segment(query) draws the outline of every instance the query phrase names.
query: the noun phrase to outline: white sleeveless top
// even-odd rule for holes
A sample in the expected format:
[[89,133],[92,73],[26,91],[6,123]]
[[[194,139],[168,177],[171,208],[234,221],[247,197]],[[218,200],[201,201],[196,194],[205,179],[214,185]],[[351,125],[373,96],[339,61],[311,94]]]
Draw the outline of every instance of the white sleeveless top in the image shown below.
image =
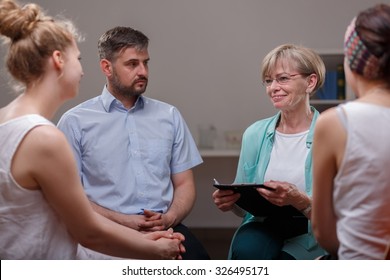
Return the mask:
[[76,253],[77,245],[68,233],[64,225],[45,199],[42,192],[38,190],[35,191],[26,189],[17,184],[12,175],[10,169],[12,160],[16,150],[26,134],[35,127],[41,125],[53,125],[50,121],[38,115],[26,115],[7,122],[0,125],[0,235],[0,259],[75,259]]
[[390,242],[390,108],[359,102],[351,102],[341,106],[341,118],[344,114],[347,136],[347,141],[344,156],[339,170],[334,182],[334,189],[333,196],[335,213],[337,217],[337,234],[340,244],[338,255],[339,259],[384,259],[387,246]]

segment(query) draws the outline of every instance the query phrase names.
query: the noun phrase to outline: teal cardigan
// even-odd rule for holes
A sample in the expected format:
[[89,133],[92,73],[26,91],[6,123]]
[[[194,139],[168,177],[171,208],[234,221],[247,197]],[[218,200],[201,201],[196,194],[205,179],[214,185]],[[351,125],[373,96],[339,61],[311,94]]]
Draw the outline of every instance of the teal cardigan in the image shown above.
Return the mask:
[[[268,166],[274,141],[276,127],[281,113],[279,112],[274,116],[266,119],[260,120],[256,122],[247,128],[243,135],[242,146],[240,154],[236,176],[235,183],[263,183],[266,170]],[[292,255],[298,259],[311,259],[325,253],[318,245],[313,235],[310,221],[308,224],[308,233],[287,240],[283,250]],[[306,145],[309,150],[305,163],[305,191],[308,196],[312,197],[312,153],[311,149],[313,140],[314,128],[319,112],[311,106],[311,109],[314,114],[307,138]],[[242,225],[247,223],[262,220],[246,212]]]

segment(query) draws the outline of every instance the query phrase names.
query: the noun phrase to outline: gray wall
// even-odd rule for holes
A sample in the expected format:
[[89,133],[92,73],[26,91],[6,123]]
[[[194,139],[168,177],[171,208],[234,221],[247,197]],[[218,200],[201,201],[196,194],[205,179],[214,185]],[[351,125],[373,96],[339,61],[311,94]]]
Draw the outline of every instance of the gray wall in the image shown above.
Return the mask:
[[[273,114],[275,110],[271,107],[260,82],[260,64],[264,55],[277,45],[284,43],[293,43],[302,44],[320,51],[342,51],[343,36],[347,25],[358,12],[378,2],[370,0],[201,0],[73,0],[35,0],[51,14],[62,14],[72,19],[87,39],[79,45],[82,55],[82,62],[85,74],[81,84],[80,95],[75,99],[66,103],[54,119],[55,123],[65,110],[100,93],[105,81],[99,69],[96,44],[99,37],[106,30],[117,25],[127,25],[143,31],[150,39],[150,82],[146,95],[168,102],[177,106],[185,118],[196,139],[199,125],[213,124],[219,132],[230,130],[242,130],[256,120]],[[193,217],[188,222],[194,226],[229,225],[230,216],[217,214],[209,201],[205,202],[200,199],[209,196],[210,186],[205,186],[207,193],[202,193],[202,185],[201,191]],[[7,83],[6,75],[2,72],[0,79],[0,106],[4,106],[13,97]],[[4,57],[4,49],[2,45],[0,55]],[[203,217],[216,217],[206,221]],[[235,158],[232,162],[234,171]],[[230,179],[235,174],[228,174]]]
[[[264,55],[278,44],[289,42],[301,44],[320,50],[342,50],[343,37],[346,26],[357,12],[377,2],[373,0],[204,0],[191,1],[187,0],[65,0],[35,0],[51,14],[62,14],[74,20],[81,31],[86,35],[86,40],[80,46],[85,75],[82,81],[80,95],[75,99],[66,103],[56,116],[55,122],[63,112],[74,105],[100,93],[104,83],[104,78],[98,66],[96,43],[100,35],[106,30],[117,25],[127,25],[142,30],[150,39],[150,83],[146,94],[176,105],[185,117],[190,128],[197,139],[198,124],[214,124],[219,131],[232,130],[242,130],[256,119],[271,115],[273,111],[260,83],[259,73],[260,63]],[[2,74],[0,89],[0,106],[4,105],[11,99],[4,74]]]

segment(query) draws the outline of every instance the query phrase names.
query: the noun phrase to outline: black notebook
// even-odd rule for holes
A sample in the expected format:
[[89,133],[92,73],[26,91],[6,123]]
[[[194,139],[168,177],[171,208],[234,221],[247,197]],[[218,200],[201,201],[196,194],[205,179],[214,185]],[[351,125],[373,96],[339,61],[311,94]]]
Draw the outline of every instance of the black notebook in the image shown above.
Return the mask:
[[280,216],[301,217],[305,217],[300,211],[295,208],[291,206],[278,206],[271,203],[263,197],[257,192],[256,188],[263,188],[270,189],[262,184],[214,184],[214,187],[223,190],[229,189],[240,193],[241,195],[239,199],[236,203],[239,207],[245,210],[250,213],[254,216]]

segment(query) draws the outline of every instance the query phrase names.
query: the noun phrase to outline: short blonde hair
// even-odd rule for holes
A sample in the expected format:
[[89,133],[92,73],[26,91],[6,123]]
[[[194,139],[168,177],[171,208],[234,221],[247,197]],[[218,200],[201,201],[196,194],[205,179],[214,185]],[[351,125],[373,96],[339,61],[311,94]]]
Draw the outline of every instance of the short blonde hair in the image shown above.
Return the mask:
[[283,61],[294,64],[300,74],[310,76],[308,75],[315,74],[317,77],[317,83],[311,95],[313,95],[318,89],[322,87],[324,82],[325,76],[325,66],[323,61],[317,53],[311,49],[301,46],[290,44],[284,44],[277,47],[268,53],[264,58],[262,64],[262,70],[261,75],[263,80],[274,70],[278,62]]

